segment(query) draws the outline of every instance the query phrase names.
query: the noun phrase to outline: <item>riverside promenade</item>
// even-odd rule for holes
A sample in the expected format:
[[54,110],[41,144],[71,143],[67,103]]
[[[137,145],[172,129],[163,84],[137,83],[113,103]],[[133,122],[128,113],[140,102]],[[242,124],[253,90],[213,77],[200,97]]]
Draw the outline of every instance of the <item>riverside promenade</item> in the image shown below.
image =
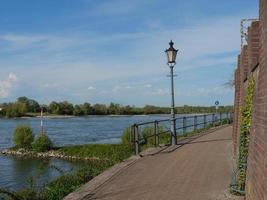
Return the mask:
[[[180,200],[242,200],[243,198],[230,195],[229,190],[229,185],[231,181],[231,175],[233,170],[232,149],[232,141],[231,137],[232,131],[232,126],[227,126],[211,132],[188,142],[182,145],[177,145],[176,149],[162,151],[153,155],[147,155],[138,159],[133,163],[119,171],[113,176],[81,198],[79,198],[79,189],[76,193],[76,197],[72,195],[68,197],[72,199],[103,200]],[[82,187],[81,193],[85,192],[86,187],[90,188],[90,181],[87,186]]]

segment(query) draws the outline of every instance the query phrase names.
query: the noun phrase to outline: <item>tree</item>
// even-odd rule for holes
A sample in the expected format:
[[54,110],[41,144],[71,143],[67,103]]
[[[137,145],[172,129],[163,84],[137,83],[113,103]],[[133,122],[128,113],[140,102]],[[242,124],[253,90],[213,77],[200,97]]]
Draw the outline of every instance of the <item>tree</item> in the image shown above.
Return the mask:
[[107,113],[107,108],[105,104],[96,104],[93,106],[93,110],[94,114],[101,115],[106,115]]
[[33,131],[32,130],[30,126],[26,125],[20,125],[18,126],[17,126],[14,132],[13,136],[13,140],[16,146],[16,147],[23,148],[31,148],[31,145],[34,139]]
[[93,109],[89,103],[85,102],[82,106],[83,113],[86,115],[94,114],[93,113]]
[[48,108],[49,113],[56,114],[60,114],[60,107],[59,103],[55,102],[56,101],[52,101],[49,105]]
[[84,115],[84,112],[82,108],[82,105],[76,105],[75,104],[73,113],[75,116],[79,116]]
[[72,115],[73,114],[73,110],[74,110],[73,104],[69,103],[68,101],[64,101],[59,103],[60,105],[60,112],[61,110],[60,114],[68,115]]
[[7,104],[5,108],[3,109],[5,109],[5,113],[7,117],[20,117],[25,115],[27,111],[27,107],[25,103],[19,102],[15,102],[17,103],[11,103]]
[[115,115],[121,114],[121,108],[119,104],[111,103],[110,104],[108,109],[108,113],[111,114],[117,114]]
[[19,97],[17,100],[17,102],[25,103],[27,111],[25,112],[34,112],[32,113],[40,112],[40,106],[38,102],[32,99],[26,98],[28,97],[22,96],[24,97]]

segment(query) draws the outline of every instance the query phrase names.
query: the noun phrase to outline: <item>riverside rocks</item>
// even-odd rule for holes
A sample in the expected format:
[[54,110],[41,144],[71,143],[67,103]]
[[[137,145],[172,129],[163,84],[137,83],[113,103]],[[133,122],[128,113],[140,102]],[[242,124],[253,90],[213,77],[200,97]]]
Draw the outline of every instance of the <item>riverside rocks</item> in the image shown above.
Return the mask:
[[8,149],[7,149],[0,151],[0,154],[5,155],[9,155],[19,157],[28,157],[45,159],[50,158],[54,158],[68,160],[109,160],[107,159],[101,159],[97,157],[81,157],[73,155],[74,156],[66,155],[65,155],[60,152],[53,150],[52,150],[45,152],[35,152],[21,148],[16,150]]

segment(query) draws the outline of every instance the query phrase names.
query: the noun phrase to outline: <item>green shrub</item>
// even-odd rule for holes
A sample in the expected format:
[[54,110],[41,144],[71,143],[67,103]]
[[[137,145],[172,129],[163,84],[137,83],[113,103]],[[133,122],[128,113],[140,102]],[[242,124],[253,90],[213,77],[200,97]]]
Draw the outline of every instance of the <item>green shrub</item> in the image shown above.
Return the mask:
[[53,148],[53,144],[51,140],[48,136],[47,134],[43,133],[41,134],[37,137],[32,145],[33,150],[37,152],[43,152],[51,150]]
[[26,189],[22,190],[14,193],[19,197],[20,200],[36,200],[38,199],[38,195],[37,192],[32,189]]
[[132,150],[129,146],[122,144],[87,144],[85,145],[79,145],[60,147],[57,151],[61,153],[68,156],[90,157],[96,157],[100,159],[109,160],[111,161],[109,162],[115,163],[119,162],[127,158],[132,155]]
[[30,126],[28,125],[20,125],[18,126],[17,126],[14,132],[13,137],[13,142],[15,143],[16,147],[20,148],[24,148],[29,149],[31,148],[31,143],[33,142],[34,138],[33,132]]
[[249,81],[248,86],[247,93],[245,98],[245,102],[241,110],[241,116],[240,131],[239,146],[238,163],[237,163],[239,171],[239,174],[237,182],[237,189],[241,191],[245,191],[246,174],[248,153],[249,149],[250,131],[252,119],[253,98],[255,86],[255,79],[253,78]]
[[98,175],[106,169],[111,166],[111,163],[107,161],[100,160],[98,161],[91,161],[87,163],[86,167],[84,167],[80,168],[77,172],[69,174],[65,174],[58,177],[47,185],[44,190],[42,194],[42,199],[55,200],[60,200],[64,198],[64,197],[78,188],[90,180],[94,177]]
[[134,141],[134,138],[131,138],[131,126],[129,127],[127,127],[124,131],[121,137],[121,143],[128,146],[132,146],[132,142]]
[[[144,140],[143,145],[152,146],[155,144],[154,127],[152,127],[146,126],[142,131],[142,133],[141,133]],[[170,134],[169,132],[163,133],[167,130],[162,126],[159,126],[158,130],[159,134],[159,143],[164,144],[166,144],[170,142]]]

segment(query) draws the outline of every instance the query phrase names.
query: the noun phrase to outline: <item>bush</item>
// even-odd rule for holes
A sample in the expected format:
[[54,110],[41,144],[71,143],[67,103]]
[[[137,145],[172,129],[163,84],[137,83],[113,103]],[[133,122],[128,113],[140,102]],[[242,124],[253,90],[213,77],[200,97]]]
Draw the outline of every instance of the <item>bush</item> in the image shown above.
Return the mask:
[[14,142],[16,147],[21,148],[30,149],[31,147],[32,141],[33,143],[34,137],[33,132],[30,126],[26,125],[21,125],[17,126],[14,132],[13,137],[13,142]]
[[60,147],[57,151],[67,156],[89,157],[96,157],[100,159],[108,160],[113,163],[116,163],[121,161],[131,156],[132,152],[131,148],[129,146],[122,144],[89,144],[85,145],[79,145]]
[[132,142],[134,141],[134,138],[131,139],[131,127],[127,127],[124,131],[121,137],[121,143],[128,146],[132,146]]
[[237,188],[240,192],[245,190],[247,163],[249,147],[250,133],[250,132],[252,120],[253,97],[255,88],[255,80],[253,77],[249,82],[244,104],[241,110],[240,134],[239,141],[239,150],[237,164],[239,170],[239,174],[237,182]]
[[18,199],[23,200],[36,200],[38,199],[38,195],[37,192],[32,189],[26,189],[19,191],[15,192],[15,195],[18,196]]
[[47,185],[41,195],[43,200],[60,200],[64,198],[64,197],[78,188],[90,180],[94,177],[98,175],[112,165],[111,164],[111,163],[107,161],[100,160],[98,161],[92,161],[88,162],[86,166],[79,169],[75,173],[65,174],[62,175],[58,177]]
[[47,134],[43,133],[41,134],[37,137],[32,145],[33,150],[37,152],[42,152],[51,150],[53,148],[53,144],[51,140],[48,136]]

